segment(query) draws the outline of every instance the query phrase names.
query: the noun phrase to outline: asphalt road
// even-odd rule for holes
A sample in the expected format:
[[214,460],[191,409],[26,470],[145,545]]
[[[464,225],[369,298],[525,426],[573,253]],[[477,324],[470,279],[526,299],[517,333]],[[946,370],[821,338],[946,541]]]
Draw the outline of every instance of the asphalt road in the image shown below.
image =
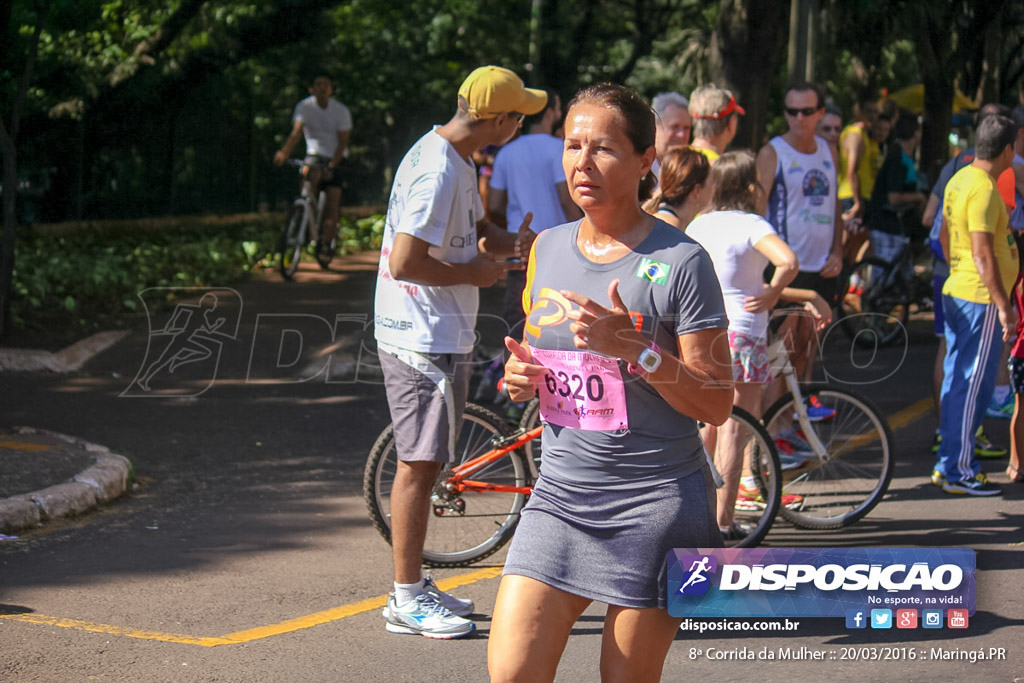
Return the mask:
[[[386,634],[378,607],[390,585],[390,549],[371,527],[360,493],[366,452],[388,419],[382,389],[369,374],[351,381],[360,341],[373,345],[362,324],[371,314],[374,259],[363,256],[328,274],[307,268],[290,285],[269,274],[217,297],[229,323],[208,335],[209,358],[154,375],[145,391],[136,380],[154,361],[159,337],[140,329],[72,375],[0,375],[0,426],[30,425],[81,437],[132,458],[140,482],[135,492],[103,510],[0,545],[0,618],[0,679],[15,681],[485,681],[488,621],[498,583],[495,565],[435,572],[439,579],[465,581],[458,592],[477,601],[479,634],[458,642]],[[912,324],[908,348],[885,349],[873,357],[851,350],[841,334],[827,342],[824,367],[833,378],[857,382],[897,423],[897,469],[888,497],[865,519],[848,529],[832,532],[802,532],[779,522],[766,543],[773,546],[969,547],[978,550],[978,611],[965,631],[848,631],[841,619],[804,619],[794,633],[679,634],[666,663],[664,680],[788,681],[796,677],[835,680],[1013,680],[1024,675],[1020,625],[1024,622],[1023,487],[989,500],[949,497],[927,483],[933,420],[919,401],[927,396],[935,347],[925,321]],[[559,670],[560,681],[597,681],[602,611],[595,606],[578,622]],[[825,660],[751,660],[714,658],[762,651],[797,653],[804,647],[824,654]],[[935,661],[933,653],[962,653],[1004,647],[1006,659]],[[911,647],[917,659],[862,660],[908,651],[881,647]],[[991,437],[1006,443],[1006,422],[987,424]],[[484,312],[499,310],[497,290],[486,293]],[[987,461],[986,468],[1000,474],[1006,461]]]

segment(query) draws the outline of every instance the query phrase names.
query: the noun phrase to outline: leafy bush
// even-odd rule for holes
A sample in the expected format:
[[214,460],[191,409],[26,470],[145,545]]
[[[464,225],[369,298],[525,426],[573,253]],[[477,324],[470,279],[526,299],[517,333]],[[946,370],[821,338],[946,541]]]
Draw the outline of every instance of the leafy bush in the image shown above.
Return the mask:
[[[277,248],[282,222],[278,216],[231,225],[209,225],[197,220],[159,229],[144,229],[134,226],[82,231],[61,235],[42,234],[29,230],[20,235],[17,242],[11,314],[15,326],[44,330],[54,325],[69,326],[83,332],[96,329],[120,317],[130,316],[141,307],[136,293],[151,287],[225,286],[246,278],[255,267],[275,268],[278,259]],[[385,218],[377,215],[360,219],[342,218],[339,236],[339,252],[344,254],[379,247]]]

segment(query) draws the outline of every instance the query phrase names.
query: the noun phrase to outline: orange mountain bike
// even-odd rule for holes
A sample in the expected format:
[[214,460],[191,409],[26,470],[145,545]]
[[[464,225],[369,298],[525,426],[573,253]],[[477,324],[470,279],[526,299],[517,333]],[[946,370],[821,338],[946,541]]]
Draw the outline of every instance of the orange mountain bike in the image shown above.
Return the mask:
[[[453,462],[445,465],[438,477],[431,498],[432,514],[428,523],[423,559],[425,564],[435,567],[455,567],[473,564],[497,552],[511,539],[540,468],[540,444],[543,427],[539,417],[539,403],[534,399],[527,408],[516,430],[493,412],[474,404],[467,404],[455,449]],[[775,445],[765,428],[747,412],[735,407],[731,418],[735,423],[745,459],[754,473],[759,493],[754,502],[736,511],[736,519],[748,532],[744,539],[726,544],[738,547],[751,547],[763,541],[780,509],[782,488],[781,469]],[[390,543],[391,492],[398,467],[393,428],[390,424],[379,436],[370,452],[364,472],[364,498],[375,528]],[[714,453],[708,453],[708,459],[719,486],[721,481],[714,467]]]

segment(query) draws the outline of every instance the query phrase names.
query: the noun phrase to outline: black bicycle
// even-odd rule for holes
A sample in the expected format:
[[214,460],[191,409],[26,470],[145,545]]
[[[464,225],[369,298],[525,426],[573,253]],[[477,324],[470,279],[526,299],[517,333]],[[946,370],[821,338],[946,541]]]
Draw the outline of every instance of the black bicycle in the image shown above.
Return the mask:
[[875,257],[866,257],[845,271],[843,280],[846,284],[838,311],[838,321],[847,335],[858,345],[871,348],[890,344],[906,334],[906,326],[912,309],[917,312],[934,310],[933,292],[930,277],[914,272],[916,248],[909,240],[892,262]]

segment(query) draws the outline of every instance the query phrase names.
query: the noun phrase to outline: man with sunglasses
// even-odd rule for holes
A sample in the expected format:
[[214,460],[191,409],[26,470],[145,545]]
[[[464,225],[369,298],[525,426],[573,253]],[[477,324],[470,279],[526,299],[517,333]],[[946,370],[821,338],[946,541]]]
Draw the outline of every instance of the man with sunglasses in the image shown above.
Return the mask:
[[422,570],[422,555],[430,512],[431,489],[443,465],[451,460],[468,391],[480,287],[492,286],[506,269],[523,269],[520,263],[494,261],[495,256],[527,257],[534,234],[527,228],[511,234],[485,219],[472,154],[487,145],[503,145],[518,131],[524,116],[542,111],[548,98],[544,91],[527,89],[513,71],[488,65],[472,71],[459,89],[457,111],[449,122],[424,134],[405,155],[396,173],[389,202],[375,294],[375,333],[397,450],[398,464],[391,494],[391,528],[395,584],[384,610],[387,631],[442,639],[459,638],[474,631],[474,623],[464,618],[473,612],[473,603],[442,592]]
[[[767,200],[764,215],[799,258],[800,271],[789,287],[814,290],[833,307],[837,298],[837,280],[842,264],[842,231],[837,228],[840,212],[836,192],[836,158],[825,140],[816,135],[816,128],[824,113],[824,93],[819,85],[808,82],[793,82],[784,91],[784,112],[788,130],[760,149],[756,160],[759,182]],[[797,372],[805,381],[810,379],[815,356],[817,332],[811,320],[797,316],[791,359]],[[825,420],[834,413],[827,411],[816,418]],[[819,409],[812,401],[811,413]]]

